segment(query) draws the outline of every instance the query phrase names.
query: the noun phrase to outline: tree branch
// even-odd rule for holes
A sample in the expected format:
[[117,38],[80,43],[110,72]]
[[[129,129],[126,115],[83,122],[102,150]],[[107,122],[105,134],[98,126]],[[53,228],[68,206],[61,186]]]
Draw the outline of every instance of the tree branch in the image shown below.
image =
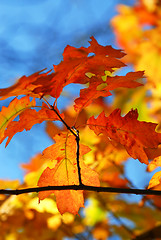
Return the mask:
[[98,192],[117,193],[127,194],[146,195],[154,195],[161,196],[161,191],[157,190],[141,189],[122,188],[103,187],[98,187],[85,185],[81,184],[83,185],[74,185],[56,186],[50,186],[40,187],[28,188],[12,190],[4,189],[0,189],[0,194],[17,195],[26,193],[39,192],[43,191],[60,190],[84,190]]
[[79,143],[80,139],[79,136],[79,132],[76,128],[75,130],[75,127],[71,127],[76,131],[76,136],[77,134],[76,139],[77,148],[76,155],[77,167],[78,171],[79,185],[82,185],[83,184],[81,178],[81,171],[79,159]]
[[51,110],[52,110],[56,113],[60,120],[72,134],[77,138],[77,135],[72,129],[63,119],[56,109],[55,110],[54,106],[50,105]]

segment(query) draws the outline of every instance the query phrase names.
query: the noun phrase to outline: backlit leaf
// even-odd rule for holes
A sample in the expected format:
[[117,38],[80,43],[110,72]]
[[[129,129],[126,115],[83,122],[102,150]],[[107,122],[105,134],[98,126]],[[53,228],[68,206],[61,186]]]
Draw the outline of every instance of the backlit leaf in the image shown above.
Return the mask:
[[139,159],[143,163],[148,164],[148,152],[145,150],[153,149],[157,149],[159,144],[161,143],[161,134],[154,131],[157,125],[158,124],[147,122],[139,121],[137,120],[138,116],[137,110],[132,110],[123,117],[121,117],[121,110],[116,108],[107,118],[103,112],[99,115],[97,119],[91,117],[87,122],[90,128],[98,135],[102,133],[107,137],[112,140],[123,145],[131,157],[135,159]]
[[88,87],[90,88],[87,88],[80,90],[80,97],[75,100],[75,104],[74,107],[76,111],[80,111],[81,109],[86,107],[87,106],[95,99],[101,96],[102,97],[106,97],[112,95],[110,92],[103,89],[101,90],[97,90],[97,88],[98,84],[92,84]]
[[148,189],[156,189],[160,190],[161,188],[161,171],[157,172],[156,172],[151,179],[149,183]]
[[40,92],[38,94],[34,94],[33,91],[37,86],[36,84],[37,79],[39,79],[39,84],[38,86],[41,86],[41,82],[40,80],[44,78],[45,79],[46,79],[53,75],[48,75],[49,72],[45,73],[41,73],[43,70],[40,71],[35,73],[27,77],[25,76],[21,77],[13,86],[7,88],[1,89],[0,90],[0,100],[2,100],[12,96],[27,95],[39,97],[43,96],[42,95]]
[[[42,174],[38,182],[38,186],[46,186],[50,185],[50,186],[73,185],[78,185],[79,183],[77,166],[76,157],[76,144],[75,137],[66,133],[55,135],[54,139],[57,143],[52,145],[43,151],[44,158],[47,158],[57,162],[56,166],[52,169],[46,168]],[[53,192],[56,196],[57,205],[60,212],[62,214],[66,212],[70,212],[74,214],[78,213],[79,208],[84,206],[83,191],[67,190],[63,191],[45,191],[39,193],[39,199],[42,200],[48,196]],[[85,165],[82,159],[83,155],[90,151],[89,147],[80,144],[80,162],[82,181],[85,184],[97,186],[99,185],[98,174]]]
[[24,111],[27,109],[35,106],[35,102],[34,98],[31,102],[28,96],[27,96],[20,99],[18,99],[16,98],[11,101],[8,107],[2,107],[2,109],[0,113],[0,142],[4,141],[3,140],[5,130],[13,119],[14,119]]
[[[43,103],[41,108],[38,112],[34,109],[26,109],[21,113],[19,117],[19,121],[13,121],[8,124],[7,128],[4,134],[2,141],[7,137],[8,137],[6,144],[6,147],[14,135],[18,132],[22,132],[25,128],[26,131],[30,130],[33,126],[34,125],[38,123],[42,123],[44,121],[56,121],[60,120],[56,113],[52,110],[48,108],[48,106],[44,103]],[[62,118],[64,117],[62,116],[64,115],[60,114]],[[57,111],[59,112],[58,109]]]
[[133,88],[134,88],[144,85],[136,81],[137,80],[140,78],[142,78],[144,73],[143,71],[139,71],[137,72],[128,72],[125,76],[121,76],[107,77],[106,81],[107,85],[108,86],[104,89],[107,90],[113,90],[120,87]]
[[135,88],[143,85],[143,84],[136,81],[137,80],[143,77],[144,72],[143,71],[140,71],[136,72],[130,72],[128,73],[124,76],[116,76],[110,77],[112,76],[107,76],[105,81],[95,77],[91,77],[91,83],[88,88],[87,88],[80,90],[80,97],[75,100],[75,104],[74,107],[76,111],[80,111],[83,108],[89,105],[93,100],[98,98],[99,97],[106,97],[111,95],[113,94],[109,91],[112,90],[114,90],[121,87],[126,88]]

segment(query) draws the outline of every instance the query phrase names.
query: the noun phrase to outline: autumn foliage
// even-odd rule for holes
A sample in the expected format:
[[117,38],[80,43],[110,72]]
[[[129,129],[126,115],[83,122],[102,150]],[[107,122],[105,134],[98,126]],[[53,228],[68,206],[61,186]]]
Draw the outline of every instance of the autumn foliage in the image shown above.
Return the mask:
[[[151,88],[153,93],[157,91],[160,82],[153,80],[154,73],[152,68],[146,68],[144,53],[148,43],[144,43],[144,36],[152,38],[148,31],[156,31],[152,29],[144,32],[141,25],[145,23],[157,26],[157,18],[152,11],[161,11],[157,9],[147,10],[142,0],[139,6],[132,7],[120,6],[120,15],[113,19],[113,24],[120,44],[126,51],[128,56],[121,50],[108,46],[101,46],[93,36],[89,42],[89,46],[77,48],[68,45],[63,51],[63,60],[49,71],[43,70],[28,76],[21,77],[13,86],[0,90],[0,101],[13,97],[8,107],[2,107],[0,114],[0,143],[6,140],[6,147],[17,132],[28,131],[36,124],[46,121],[46,131],[53,141],[53,144],[31,159],[30,162],[22,165],[26,172],[23,185],[15,181],[8,182],[2,181],[1,188],[12,189],[18,189],[34,187],[61,186],[75,185],[82,187],[79,191],[70,189],[39,191],[38,198],[36,193],[8,197],[1,195],[1,239],[6,239],[7,234],[16,236],[18,229],[23,229],[18,233],[21,238],[35,239],[41,234],[41,239],[61,239],[65,236],[80,236],[91,228],[91,233],[95,239],[106,239],[113,233],[117,234],[124,239],[129,239],[138,236],[152,228],[156,227],[161,216],[160,209],[160,197],[151,196],[142,198],[139,205],[135,203],[128,203],[117,194],[97,193],[90,191],[84,191],[83,186],[122,188],[126,189],[133,187],[130,181],[124,174],[124,165],[129,158],[147,165],[147,169],[151,169],[153,165],[160,166],[161,144],[161,133],[157,129],[158,124],[150,121],[150,117],[143,118],[140,114],[145,106],[143,101],[136,110],[137,101],[139,97],[147,99],[146,94],[147,90]],[[68,108],[61,112],[57,107],[57,103],[63,93],[64,87],[70,84],[81,85],[80,93]],[[153,189],[160,189],[160,172],[153,175],[148,188]],[[138,29],[137,33],[128,31],[131,21],[126,21],[127,29],[121,27],[125,19],[135,18]],[[132,62],[137,70],[133,72],[129,72],[123,76],[119,72],[120,68],[125,67],[127,62]],[[134,222],[135,226],[130,228],[121,222],[122,217]],[[107,213],[111,213],[118,223],[111,225],[108,221]],[[161,110],[157,105],[155,111],[151,113],[151,118]],[[125,34],[129,34],[130,40],[134,39],[132,48]],[[17,219],[13,228],[9,227],[15,217]],[[156,98],[151,95],[150,100],[155,105]],[[113,100],[111,105],[107,100],[111,95]],[[129,100],[133,103],[130,108],[126,105]],[[6,214],[5,209],[9,206],[11,210]],[[84,207],[84,199],[86,204],[84,212],[80,208]],[[154,206],[152,207],[146,206],[146,202]],[[63,127],[57,124],[58,121],[62,123]],[[139,53],[143,58],[137,58]],[[58,238],[53,238],[53,232]],[[140,50],[136,49],[138,43]],[[150,116],[147,112],[144,116]],[[34,225],[34,233],[31,231]],[[153,90],[152,85],[156,86]]]

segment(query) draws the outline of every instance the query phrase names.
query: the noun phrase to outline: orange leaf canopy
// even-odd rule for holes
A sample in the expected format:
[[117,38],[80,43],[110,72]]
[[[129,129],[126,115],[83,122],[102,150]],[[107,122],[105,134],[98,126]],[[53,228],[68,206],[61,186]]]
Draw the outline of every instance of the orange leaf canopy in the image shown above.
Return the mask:
[[[76,153],[77,147],[75,138],[73,135],[69,135],[69,133],[62,133],[55,136],[54,139],[56,143],[47,148],[43,152],[43,158],[51,160],[56,162],[55,167],[51,169],[48,167],[46,168],[40,177],[38,183],[38,187],[49,186],[78,185],[79,183],[77,166]],[[54,191],[44,191],[39,193],[39,199],[42,200],[47,197],[52,193],[54,193],[56,197],[57,204],[59,212],[62,214],[66,212],[70,212],[74,214],[77,214],[80,207],[83,207],[84,205],[83,191],[68,190],[58,191],[52,190]],[[87,166],[85,164],[83,161],[82,156],[90,151],[90,148],[84,145],[80,144],[80,154],[79,158],[81,170],[81,175],[83,184],[95,186],[99,186],[99,179],[97,173],[95,172]]]
[[87,123],[92,130],[98,135],[102,133],[111,140],[121,144],[126,149],[130,156],[135,159],[139,159],[143,163],[148,164],[148,160],[151,152],[150,150],[154,151],[154,149],[158,150],[158,145],[161,144],[161,134],[154,131],[157,125],[158,124],[148,122],[138,121],[138,114],[137,110],[132,110],[127,113],[124,117],[121,117],[121,110],[116,108],[107,118],[103,112],[99,115],[97,119],[93,117],[90,118]]

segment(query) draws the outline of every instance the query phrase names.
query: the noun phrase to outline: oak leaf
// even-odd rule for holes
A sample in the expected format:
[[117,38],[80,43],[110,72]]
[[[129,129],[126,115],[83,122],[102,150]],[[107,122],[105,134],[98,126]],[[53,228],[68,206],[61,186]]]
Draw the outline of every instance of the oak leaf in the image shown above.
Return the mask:
[[[66,133],[62,133],[55,136],[54,139],[56,143],[47,148],[43,152],[43,157],[57,162],[54,168],[50,169],[51,168],[47,167],[42,174],[38,182],[38,186],[42,187],[43,186],[53,186],[74,185],[78,185],[79,183],[76,156],[76,144],[75,137]],[[77,191],[73,190],[64,190],[62,191],[45,191],[39,193],[39,199],[42,200],[49,196],[51,193],[55,193],[58,209],[61,214],[66,212],[70,212],[74,214],[78,213],[79,208],[84,206],[83,191],[81,190]],[[83,161],[82,156],[90,151],[90,148],[84,145],[80,144],[80,156],[79,156],[81,171],[81,175],[83,184],[90,185],[99,186],[99,181],[97,173],[95,172],[87,166],[85,164]]]
[[95,84],[91,84],[88,88],[82,89],[80,91],[80,97],[76,99],[75,99],[74,103],[75,101],[74,109],[77,111],[81,111],[83,107],[84,108],[87,107],[93,100],[101,96],[102,97],[106,97],[112,95],[109,91],[103,90],[105,89],[99,90],[97,89],[98,85],[98,83],[93,83]]
[[[34,90],[34,89],[42,85],[41,80],[44,79],[46,80],[46,82],[48,77],[48,81],[53,75],[53,73],[49,75],[48,75],[50,71],[45,73],[43,72],[45,69],[42,70],[37,72],[27,77],[25,76],[23,76],[19,79],[17,81],[13,86],[7,88],[1,89],[0,90],[0,100],[3,100],[9,97],[14,96],[24,95],[28,95],[36,97],[40,97],[42,96],[41,92],[36,93],[35,95]],[[37,80],[39,80],[38,85],[37,84]]]
[[144,73],[144,71],[139,71],[135,72],[129,72],[124,76],[112,76],[114,77],[107,76],[106,80],[107,86],[104,90],[113,90],[120,87],[133,88],[135,88],[143,85],[143,84],[136,81],[137,80],[143,77]]
[[139,121],[137,120],[138,116],[137,110],[132,110],[127,113],[124,117],[121,117],[121,109],[116,109],[106,118],[104,111],[99,115],[97,119],[93,117],[90,118],[87,123],[92,130],[98,135],[102,133],[112,141],[114,141],[124,146],[129,155],[135,159],[139,159],[143,163],[148,164],[149,155],[147,150],[156,149],[157,151],[158,146],[161,142],[161,134],[154,131],[157,125],[157,124],[149,122]]
[[96,54],[97,55],[101,55],[108,56],[116,58],[121,58],[125,56],[127,54],[122,51],[124,50],[119,49],[115,49],[110,46],[111,45],[106,46],[102,46],[99,44],[98,43],[94,37],[93,36],[91,37],[90,46],[88,48],[88,53],[90,53],[91,52]]
[[[28,131],[29,130],[36,124],[38,123],[42,123],[44,121],[56,121],[60,120],[56,113],[52,110],[48,108],[48,106],[44,103],[43,102],[41,108],[38,112],[34,109],[25,109],[19,116],[19,121],[13,121],[9,123],[5,132],[4,131],[4,136],[1,140],[1,143],[7,136],[8,138],[6,143],[6,147],[14,135],[18,132],[22,132],[24,130]],[[61,114],[60,115],[63,119],[63,114]],[[58,109],[57,112],[59,112]]]
[[104,81],[99,78],[95,77],[91,77],[91,83],[88,88],[87,88],[80,90],[80,97],[76,99],[75,100],[74,110],[79,111],[83,108],[87,106],[95,99],[99,97],[106,97],[111,95],[113,94],[109,91],[112,90],[114,90],[121,87],[128,88],[135,88],[143,85],[143,84],[136,81],[137,80],[143,77],[144,73],[143,71],[140,71],[136,72],[130,72],[128,73],[124,76],[116,76],[110,77],[112,76],[107,76],[105,81]]
[[[8,88],[0,89],[1,100],[11,96],[27,95],[34,96],[41,98],[45,95],[49,95],[57,99],[60,95],[62,91],[65,86],[71,83],[78,83],[82,84],[90,82],[90,78],[86,77],[86,73],[90,72],[93,74],[103,76],[105,70],[112,72],[114,68],[120,68],[126,65],[118,59],[126,55],[120,50],[116,50],[109,46],[104,47],[98,44],[96,40],[92,36],[90,44],[90,47],[85,48],[85,47],[76,48],[71,46],[67,46],[64,51],[63,56],[63,61],[59,64],[54,66],[54,72],[49,71],[45,73],[42,73],[42,70],[29,76],[28,77],[24,76],[18,80],[16,84]],[[89,54],[93,54],[92,56]]]
[[5,130],[13,119],[14,119],[24,111],[29,108],[34,107],[36,103],[34,98],[31,102],[28,96],[27,96],[20,99],[18,99],[16,98],[11,101],[8,107],[2,107],[2,109],[0,113],[0,141],[1,143],[4,139],[4,136]]

